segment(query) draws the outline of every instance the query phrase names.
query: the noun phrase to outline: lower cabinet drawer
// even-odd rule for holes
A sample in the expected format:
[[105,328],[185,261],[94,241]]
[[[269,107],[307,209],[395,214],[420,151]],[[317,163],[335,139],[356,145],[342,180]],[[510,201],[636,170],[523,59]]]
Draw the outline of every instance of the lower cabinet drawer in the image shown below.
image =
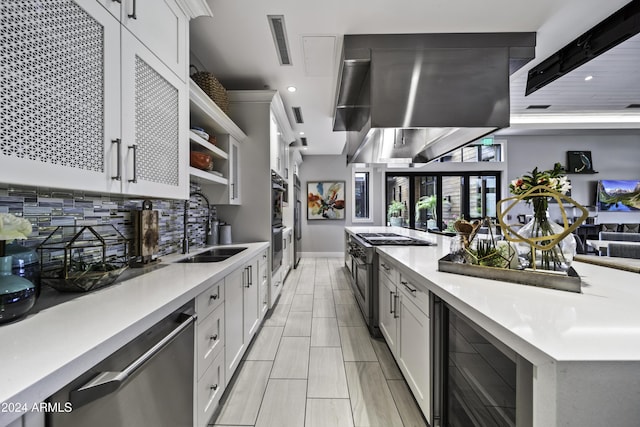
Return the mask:
[[198,321],[201,322],[217,307],[224,301],[224,279],[219,281],[197,297],[196,300],[196,312],[198,315]]
[[197,427],[206,427],[214,412],[224,391],[225,383],[225,375],[224,352],[220,352],[205,372],[203,376],[197,383],[196,391],[197,397]]
[[429,317],[429,299],[428,292],[423,291],[414,284],[408,278],[401,274],[400,275],[400,281],[398,287],[400,291],[412,300],[421,311]]
[[197,378],[200,378],[211,363],[222,352],[224,345],[224,305],[220,305],[207,317],[198,325],[196,338],[197,364]]

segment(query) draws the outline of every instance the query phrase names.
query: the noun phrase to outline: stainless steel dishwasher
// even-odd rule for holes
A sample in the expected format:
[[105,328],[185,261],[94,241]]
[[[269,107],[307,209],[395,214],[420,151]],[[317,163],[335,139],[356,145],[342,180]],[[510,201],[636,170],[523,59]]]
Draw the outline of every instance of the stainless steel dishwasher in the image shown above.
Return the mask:
[[194,310],[192,301],[165,318],[50,397],[48,401],[62,408],[71,407],[70,413],[62,411],[47,414],[46,425],[50,427],[120,427],[143,426],[166,427],[193,427],[194,338]]

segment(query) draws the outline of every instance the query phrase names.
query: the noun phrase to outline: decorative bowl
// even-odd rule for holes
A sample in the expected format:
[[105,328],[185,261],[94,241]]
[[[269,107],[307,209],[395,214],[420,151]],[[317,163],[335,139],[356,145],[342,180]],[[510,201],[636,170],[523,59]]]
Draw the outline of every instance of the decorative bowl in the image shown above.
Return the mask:
[[213,166],[212,160],[212,156],[208,154],[200,152],[190,151],[190,165],[198,169],[205,170],[211,170]]

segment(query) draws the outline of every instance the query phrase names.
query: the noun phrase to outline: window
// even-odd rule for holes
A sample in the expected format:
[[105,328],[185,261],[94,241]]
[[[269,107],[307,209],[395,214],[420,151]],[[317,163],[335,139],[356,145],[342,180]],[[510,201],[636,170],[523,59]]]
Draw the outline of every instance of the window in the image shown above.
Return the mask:
[[352,220],[355,222],[363,222],[372,220],[371,213],[371,201],[370,197],[371,189],[371,170],[354,169],[353,178],[353,213]]
[[479,219],[488,216],[495,219],[496,213],[496,204],[499,197],[500,179],[500,172],[479,172],[443,173],[433,172],[427,173],[405,172],[394,173],[386,172],[386,194],[387,224],[422,230],[443,230],[452,231],[453,223],[460,218],[464,218],[468,220]]

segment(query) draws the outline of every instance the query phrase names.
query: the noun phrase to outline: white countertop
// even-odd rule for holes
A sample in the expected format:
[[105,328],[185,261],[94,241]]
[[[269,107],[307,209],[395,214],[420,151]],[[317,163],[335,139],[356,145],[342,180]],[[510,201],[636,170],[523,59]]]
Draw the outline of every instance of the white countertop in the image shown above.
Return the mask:
[[[26,403],[30,406],[34,403],[40,402],[169,314],[268,247],[268,242],[237,244],[224,247],[248,247],[244,251],[222,262],[212,263],[179,263],[170,265],[132,279],[87,294],[59,305],[42,310],[18,321],[0,326],[0,340],[2,344],[0,358],[0,402]],[[0,427],[5,425],[21,414],[0,412]],[[178,254],[163,257],[162,263],[169,263],[186,257]],[[190,255],[209,249],[203,248],[192,251]]]
[[438,246],[428,247],[378,246],[377,251],[393,259],[419,276],[424,286],[533,363],[542,363],[551,359],[555,361],[640,361],[640,311],[637,307],[640,300],[640,278],[638,274],[579,262],[574,262],[574,268],[582,278],[582,290],[581,294],[471,277],[438,271],[438,260],[449,252],[449,237],[394,227],[347,227],[349,233],[372,232],[392,232],[437,241]]

